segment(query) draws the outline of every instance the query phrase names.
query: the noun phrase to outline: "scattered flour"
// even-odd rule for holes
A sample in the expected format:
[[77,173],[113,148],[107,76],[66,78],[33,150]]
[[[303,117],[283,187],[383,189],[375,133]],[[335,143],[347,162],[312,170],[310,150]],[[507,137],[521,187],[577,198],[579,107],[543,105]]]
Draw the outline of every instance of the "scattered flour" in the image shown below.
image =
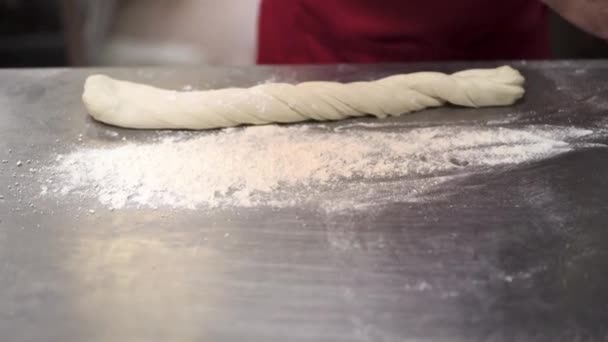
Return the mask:
[[592,133],[583,129],[548,126],[530,126],[519,128],[506,128],[486,126],[449,126],[403,129],[392,132],[358,129],[330,128],[323,125],[269,126],[234,128],[211,132],[196,132],[164,134],[155,141],[146,143],[120,143],[111,147],[94,148],[86,147],[58,157],[43,172],[43,195],[78,196],[95,199],[110,208],[137,207],[203,208],[269,206],[279,207],[312,204],[331,211],[369,205],[413,200],[455,177],[491,171],[497,167],[538,160],[569,151],[573,148],[572,141]]

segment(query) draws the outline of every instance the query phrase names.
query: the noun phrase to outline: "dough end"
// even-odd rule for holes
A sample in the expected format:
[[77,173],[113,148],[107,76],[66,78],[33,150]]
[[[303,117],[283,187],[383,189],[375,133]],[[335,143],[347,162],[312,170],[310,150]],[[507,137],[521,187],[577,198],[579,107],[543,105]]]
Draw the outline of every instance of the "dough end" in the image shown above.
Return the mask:
[[82,99],[85,106],[90,115],[96,120],[108,123],[107,116],[117,112],[120,105],[119,97],[117,95],[117,88],[114,80],[107,76],[103,75],[93,75],[86,78]]

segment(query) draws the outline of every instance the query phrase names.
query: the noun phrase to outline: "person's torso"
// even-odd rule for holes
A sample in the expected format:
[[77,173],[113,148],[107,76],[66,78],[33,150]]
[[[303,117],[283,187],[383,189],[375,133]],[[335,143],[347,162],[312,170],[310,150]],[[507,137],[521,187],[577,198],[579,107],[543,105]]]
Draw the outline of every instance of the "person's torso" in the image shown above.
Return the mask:
[[263,63],[297,63],[378,62],[432,60],[514,59],[519,58],[545,58],[549,56],[547,14],[543,5],[534,0],[515,0],[503,1],[469,0],[448,1],[442,0],[381,0],[262,0],[260,19],[258,62]]

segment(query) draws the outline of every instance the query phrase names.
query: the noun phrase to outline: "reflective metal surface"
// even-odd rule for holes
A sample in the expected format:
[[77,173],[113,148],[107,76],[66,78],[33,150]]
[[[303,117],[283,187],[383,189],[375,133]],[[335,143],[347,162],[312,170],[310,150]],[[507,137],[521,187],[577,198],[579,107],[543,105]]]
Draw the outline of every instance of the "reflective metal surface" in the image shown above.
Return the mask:
[[[145,139],[155,132],[137,132],[100,125],[89,120],[79,99],[84,78],[96,69],[56,70],[0,70],[0,161],[0,224],[0,341],[401,341],[408,340],[567,341],[606,340],[608,331],[608,149],[601,147],[584,149],[498,173],[490,173],[463,179],[458,193],[432,203],[395,203],[375,210],[325,214],[311,208],[179,211],[128,209],[111,211],[90,200],[60,202],[40,196],[35,174],[27,169],[48,162],[52,156],[82,146],[117,143],[114,131],[133,139]],[[572,125],[601,131],[608,126],[608,61],[590,62],[515,63],[528,78],[526,99],[512,108],[469,109],[443,108],[394,119],[416,125],[486,124],[517,112],[517,119],[504,126],[536,124]],[[290,81],[314,79],[349,80],[370,79],[393,73],[420,70],[458,70],[473,64],[402,65],[172,69],[109,69],[110,75],[175,88],[191,85],[198,88],[251,85],[269,79]]]

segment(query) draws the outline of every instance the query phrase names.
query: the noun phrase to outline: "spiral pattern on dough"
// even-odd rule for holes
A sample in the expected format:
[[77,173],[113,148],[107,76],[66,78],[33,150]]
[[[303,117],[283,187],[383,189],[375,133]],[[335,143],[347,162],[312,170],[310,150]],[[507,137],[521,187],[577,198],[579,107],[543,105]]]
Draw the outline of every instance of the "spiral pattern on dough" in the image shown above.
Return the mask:
[[422,72],[390,76],[376,81],[345,83],[318,81],[295,84],[279,83],[267,83],[248,88],[230,88],[214,90],[183,92],[160,89],[147,85],[118,80],[102,75],[91,75],[85,82],[83,101],[90,115],[98,121],[121,127],[145,129],[208,129],[246,124],[290,123],[308,120],[339,120],[344,118],[371,115],[381,118],[400,115],[443,105],[447,103],[468,107],[503,106],[512,104],[524,95],[524,78],[518,71],[508,66],[493,69],[474,69],[458,72],[450,75],[436,72]]

